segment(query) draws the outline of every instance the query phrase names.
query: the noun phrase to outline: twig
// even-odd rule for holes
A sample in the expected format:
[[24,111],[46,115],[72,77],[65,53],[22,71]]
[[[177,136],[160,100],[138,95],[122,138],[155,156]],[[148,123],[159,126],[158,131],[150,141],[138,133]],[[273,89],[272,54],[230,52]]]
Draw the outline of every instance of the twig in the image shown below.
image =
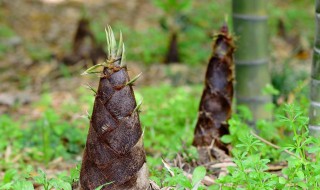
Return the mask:
[[[272,147],[277,149],[281,149],[281,147],[274,144],[259,136],[252,131],[250,131],[251,134],[264,143]],[[290,155],[295,157],[299,159],[301,159],[299,156],[293,153],[292,152],[285,149],[283,151]]]
[[279,171],[286,167],[288,165],[274,165],[268,164],[268,169],[266,170],[271,172],[274,171]]
[[232,167],[238,166],[233,162],[221,162],[223,163],[219,163],[215,164],[209,166],[212,168],[226,168],[231,166]]

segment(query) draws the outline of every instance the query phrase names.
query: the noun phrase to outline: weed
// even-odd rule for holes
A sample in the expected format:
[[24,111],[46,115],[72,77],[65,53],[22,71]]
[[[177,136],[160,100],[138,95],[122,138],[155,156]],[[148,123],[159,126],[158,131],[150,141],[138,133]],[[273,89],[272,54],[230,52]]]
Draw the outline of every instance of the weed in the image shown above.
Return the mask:
[[[230,174],[219,179],[218,181],[223,189],[241,188],[250,189],[272,189],[275,187],[278,189],[288,189],[297,188],[310,189],[319,188],[319,184],[317,181],[320,176],[318,172],[319,170],[319,149],[317,146],[320,140],[309,136],[308,127],[308,117],[305,116],[305,112],[299,107],[293,104],[288,104],[281,108],[285,113],[277,116],[277,120],[290,131],[292,132],[292,136],[287,137],[285,140],[287,144],[281,148],[279,146],[279,151],[288,154],[282,159],[288,163],[288,166],[282,170],[282,174],[278,175],[267,172],[268,167],[267,164],[272,160],[262,157],[267,157],[267,154],[262,153],[270,151],[273,147],[266,146],[258,139],[250,134],[248,130],[242,134],[232,139],[238,140],[233,151],[234,161],[238,167],[229,168]],[[234,121],[240,122],[233,118],[230,122],[230,127],[232,128]],[[228,140],[235,135],[232,131],[230,136],[224,138]],[[274,155],[270,158],[274,159]]]
[[181,190],[185,189],[196,190],[202,190],[206,188],[201,184],[201,180],[205,177],[206,173],[206,169],[202,166],[196,167],[193,172],[192,174],[192,178],[191,179],[186,176],[184,172],[184,171],[179,168],[173,167],[169,167],[165,162],[165,168],[163,169],[162,176],[163,174],[162,179],[155,177],[151,178],[159,184],[160,184],[161,187],[173,187],[176,189]]
[[[186,143],[187,148],[191,146],[193,134],[193,128],[195,124],[197,115],[198,99],[201,93],[201,86],[196,86],[192,88],[183,87],[179,87],[172,91],[173,87],[167,85],[163,85],[159,87],[146,87],[137,91],[144,97],[144,103],[141,108],[142,113],[141,116],[142,125],[146,128],[144,133],[145,139],[144,143],[147,153],[149,153],[148,162],[152,167],[161,164],[160,156],[169,157],[175,156],[176,152],[187,152],[183,150],[182,142]],[[192,152],[191,148],[188,152]]]

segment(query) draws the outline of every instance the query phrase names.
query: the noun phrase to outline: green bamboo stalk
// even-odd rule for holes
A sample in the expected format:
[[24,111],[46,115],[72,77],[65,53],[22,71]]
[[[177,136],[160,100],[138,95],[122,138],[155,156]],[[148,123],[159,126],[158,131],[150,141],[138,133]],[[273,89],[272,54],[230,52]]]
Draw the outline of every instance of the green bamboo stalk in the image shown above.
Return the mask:
[[311,85],[310,102],[309,115],[310,119],[309,124],[310,134],[317,136],[320,136],[320,0],[316,0],[316,29],[315,42],[313,54],[313,59],[311,77]]
[[233,22],[234,32],[237,38],[236,45],[235,59],[236,71],[236,95],[237,105],[245,105],[249,107],[253,114],[254,121],[258,119],[271,119],[271,113],[265,109],[265,105],[271,102],[271,97],[262,93],[263,88],[270,82],[270,75],[268,71],[268,60],[269,62],[268,45],[267,14],[266,12],[267,0],[232,0],[233,16]]

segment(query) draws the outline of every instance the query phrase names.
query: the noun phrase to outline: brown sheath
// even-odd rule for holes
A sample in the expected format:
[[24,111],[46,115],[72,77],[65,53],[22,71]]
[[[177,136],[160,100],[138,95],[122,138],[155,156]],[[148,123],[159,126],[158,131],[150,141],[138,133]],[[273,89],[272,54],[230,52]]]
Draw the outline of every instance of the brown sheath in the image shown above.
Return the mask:
[[198,121],[195,128],[193,145],[199,147],[213,145],[213,146],[223,150],[227,153],[228,151],[226,145],[222,143],[220,139],[224,134],[228,134],[228,120],[231,116],[231,110],[233,94],[233,58],[234,46],[232,38],[228,33],[228,29],[226,25],[221,28],[220,34],[216,35],[213,47],[213,53],[209,61],[205,78],[205,86],[200,103],[199,110]]

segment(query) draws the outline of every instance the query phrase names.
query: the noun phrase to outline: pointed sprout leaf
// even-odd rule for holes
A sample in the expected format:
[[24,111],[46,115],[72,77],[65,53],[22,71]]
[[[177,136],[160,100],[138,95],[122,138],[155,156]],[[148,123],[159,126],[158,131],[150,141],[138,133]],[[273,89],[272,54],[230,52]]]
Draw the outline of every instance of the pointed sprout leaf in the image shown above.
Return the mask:
[[120,64],[120,67],[125,67],[126,66],[125,59],[125,46],[123,42],[122,48],[122,52]]
[[136,111],[138,111],[142,104],[143,100],[142,98],[137,104],[135,108],[132,112],[133,113]]
[[104,66],[104,64],[100,64],[102,63],[98,64],[97,64],[89,68],[80,75],[92,74],[90,73],[96,73],[95,70],[96,69],[99,67]]
[[112,29],[110,25],[108,25],[108,29],[110,41],[111,57],[114,58],[116,54],[116,42],[114,34]]
[[111,42],[112,44],[111,40],[110,31],[110,27],[111,26],[107,25],[106,32],[107,43],[108,55],[108,59],[111,59],[112,55],[111,48]]
[[108,46],[108,42],[109,40],[107,28],[105,26],[105,32],[107,43]]
[[[112,29],[110,25],[107,25],[106,29],[105,27],[107,41],[108,57],[108,59],[114,59],[116,57],[117,53],[118,53],[116,40]],[[121,44],[122,43],[118,44],[121,45]]]
[[122,53],[122,49],[123,39],[121,30],[120,29],[120,34],[118,48],[117,52],[116,57],[120,57]]
[[112,53],[115,58],[117,51],[117,43],[113,32],[110,26],[111,31],[112,41]]
[[107,55],[109,59],[111,55],[110,42],[109,34],[107,28],[105,28],[106,37],[107,43],[107,51],[108,55]]
[[110,41],[109,47],[110,49],[110,56],[112,59],[113,55],[113,44],[112,33],[111,32],[112,30],[110,25],[108,25],[108,33]]
[[112,29],[110,25],[109,26],[110,35],[111,41],[111,51],[112,57],[115,57],[116,55],[116,45],[117,47],[115,37]]
[[125,84],[127,86],[128,85],[132,85],[142,74],[142,72],[136,76]]

